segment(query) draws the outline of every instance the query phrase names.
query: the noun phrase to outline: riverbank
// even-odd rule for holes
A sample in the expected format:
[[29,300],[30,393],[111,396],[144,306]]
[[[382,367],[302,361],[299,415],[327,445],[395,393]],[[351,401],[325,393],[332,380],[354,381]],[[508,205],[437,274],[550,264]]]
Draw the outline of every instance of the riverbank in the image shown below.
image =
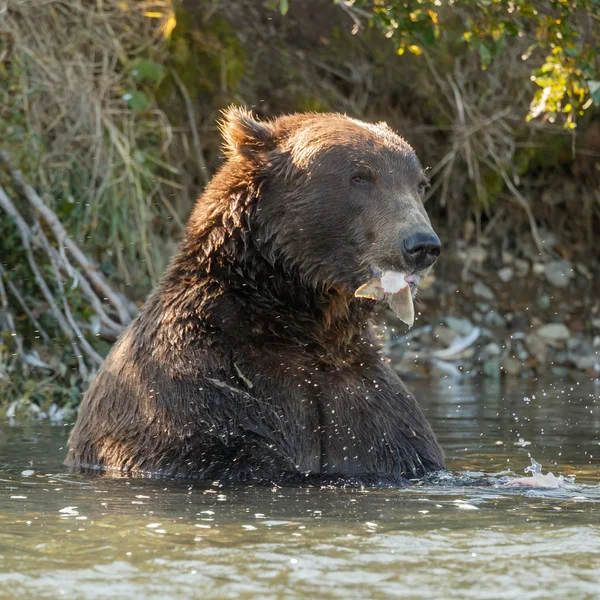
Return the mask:
[[389,314],[383,315],[389,325],[380,327],[387,354],[401,375],[407,378],[517,377],[600,378],[600,301],[593,285],[599,275],[592,265],[560,258],[554,247],[549,247],[547,255],[528,259],[506,251],[459,243],[455,251],[446,256],[431,279],[425,282],[416,302],[417,319],[414,328],[408,331]]

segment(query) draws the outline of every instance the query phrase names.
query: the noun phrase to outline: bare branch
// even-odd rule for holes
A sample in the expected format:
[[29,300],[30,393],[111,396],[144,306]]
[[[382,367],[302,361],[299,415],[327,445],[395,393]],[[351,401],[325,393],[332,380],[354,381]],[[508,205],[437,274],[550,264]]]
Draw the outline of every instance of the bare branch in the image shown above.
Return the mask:
[[69,340],[73,349],[78,365],[79,371],[82,378],[87,379],[88,371],[80,351],[79,346],[72,330],[55,301],[53,295],[40,271],[40,270],[35,260],[32,248],[32,237],[31,230],[14,205],[2,187],[0,187],[0,205],[10,217],[14,219],[16,225],[19,232],[27,259],[35,280],[46,301],[50,306],[51,311],[60,328]]
[[4,318],[5,320],[16,348],[17,356],[22,357],[23,353],[23,347],[20,335],[17,333],[12,312],[11,312],[3,280],[3,275],[0,275],[0,306],[4,313]]
[[[45,330],[41,325],[28,306],[20,292],[14,283],[8,279],[6,281],[7,288],[17,301],[36,329],[46,344],[50,344],[51,341],[49,336]],[[8,274],[0,262],[0,276],[7,277]]]
[[45,204],[35,191],[23,179],[21,172],[12,167],[8,154],[4,151],[0,151],[0,160],[12,177],[19,190],[35,211],[41,215],[51,228],[59,243],[64,245],[71,253],[82,269],[85,274],[96,288],[113,306],[116,310],[122,325],[127,325],[131,320],[131,316],[125,302],[113,291],[97,268],[93,265],[69,236],[57,216]]

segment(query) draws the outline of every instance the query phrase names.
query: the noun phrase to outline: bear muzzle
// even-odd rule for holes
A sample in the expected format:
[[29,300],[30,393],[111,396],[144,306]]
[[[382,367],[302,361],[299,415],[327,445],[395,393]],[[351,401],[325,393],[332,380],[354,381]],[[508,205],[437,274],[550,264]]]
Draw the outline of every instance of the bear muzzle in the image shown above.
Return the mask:
[[441,243],[439,238],[433,230],[424,230],[413,233],[401,241],[401,248],[404,261],[410,272],[422,271],[428,268],[434,264],[439,256],[441,251]]

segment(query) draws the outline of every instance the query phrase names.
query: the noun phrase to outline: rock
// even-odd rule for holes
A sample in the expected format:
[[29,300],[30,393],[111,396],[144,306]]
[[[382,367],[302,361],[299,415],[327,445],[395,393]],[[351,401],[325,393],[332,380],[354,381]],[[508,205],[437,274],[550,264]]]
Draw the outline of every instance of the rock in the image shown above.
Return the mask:
[[501,269],[496,273],[502,282],[507,283],[511,281],[513,277],[514,273],[513,269],[510,267],[505,267]]
[[540,296],[539,296],[537,300],[538,307],[543,310],[545,310],[549,308],[551,304],[551,299],[549,295],[545,294]]
[[564,351],[559,351],[554,354],[552,362],[555,365],[565,365],[570,363],[569,353],[568,353]]
[[542,263],[534,263],[533,267],[532,268],[534,275],[541,275],[545,270],[545,265]]
[[571,334],[568,328],[562,323],[550,323],[537,328],[536,334],[541,338],[545,340],[556,341],[561,341],[568,340]]
[[525,361],[529,358],[529,354],[528,353],[525,349],[523,342],[519,341],[516,345],[516,358],[517,358],[521,361]]
[[494,342],[487,344],[483,349],[483,354],[488,357],[495,357],[500,355],[502,351],[502,350],[499,344],[498,344]]
[[538,317],[534,316],[532,316],[530,320],[530,328],[535,329],[539,328],[545,324],[543,320]]
[[434,337],[439,341],[442,346],[446,347],[450,346],[455,339],[460,336],[459,332],[445,325],[437,325],[433,331]]
[[514,358],[508,357],[503,360],[502,364],[502,368],[506,373],[510,375],[515,376],[520,374],[522,370],[523,364],[520,360]]
[[567,326],[572,333],[582,333],[585,329],[585,324],[584,319],[580,318],[582,314],[582,310],[580,310],[576,315],[566,321]]
[[502,251],[501,255],[503,264],[512,264],[514,261],[514,257],[511,253],[504,251]]
[[553,232],[541,230],[540,234],[542,238],[542,244],[546,249],[550,249],[556,246],[558,242],[558,238]]
[[498,312],[491,310],[485,316],[483,321],[485,326],[495,328],[506,328],[506,322],[504,318]]
[[519,330],[524,330],[528,325],[528,320],[524,312],[517,312],[512,314],[508,313],[505,317],[509,324],[512,329]]
[[563,288],[567,287],[573,274],[573,266],[571,262],[566,260],[557,260],[546,264],[544,271],[547,281],[552,285],[556,287]]
[[546,344],[536,333],[532,333],[527,336],[525,342],[528,351],[535,357],[538,362],[543,364],[546,359]]
[[542,245],[547,249],[554,248],[558,243],[558,238],[552,231],[544,229],[545,228],[540,228],[539,233],[541,240]]
[[568,367],[558,366],[555,366],[551,367],[551,372],[553,376],[561,378],[567,377],[569,374],[569,369]]
[[475,295],[486,300],[490,301],[495,300],[495,295],[491,289],[481,281],[477,281],[473,287],[473,291]]
[[500,361],[495,358],[484,362],[482,371],[484,376],[489,377],[495,379],[500,379],[501,373],[501,368]]
[[595,318],[591,320],[591,324],[593,328],[598,329],[600,329],[600,318]]
[[577,357],[574,361],[576,368],[583,371],[600,370],[600,353],[590,355]]
[[485,249],[480,246],[474,246],[476,247],[471,247],[467,249],[466,254],[466,259],[473,262],[482,264],[487,259],[488,253]]
[[529,263],[525,260],[521,259],[516,259],[514,263],[514,267],[516,272],[519,277],[523,277],[527,275],[530,271],[530,267]]
[[468,334],[472,331],[474,326],[468,319],[448,316],[443,319],[443,320],[446,325],[463,336]]

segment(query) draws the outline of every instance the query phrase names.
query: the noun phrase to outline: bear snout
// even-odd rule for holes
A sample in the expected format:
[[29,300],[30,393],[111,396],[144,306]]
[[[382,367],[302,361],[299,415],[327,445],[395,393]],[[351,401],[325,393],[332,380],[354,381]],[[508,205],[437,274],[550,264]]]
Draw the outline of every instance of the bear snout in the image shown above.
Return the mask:
[[431,230],[422,230],[411,234],[407,237],[403,238],[401,242],[401,249],[405,263],[411,272],[424,270],[433,265],[439,256],[441,251],[441,243],[439,238],[435,232]]

